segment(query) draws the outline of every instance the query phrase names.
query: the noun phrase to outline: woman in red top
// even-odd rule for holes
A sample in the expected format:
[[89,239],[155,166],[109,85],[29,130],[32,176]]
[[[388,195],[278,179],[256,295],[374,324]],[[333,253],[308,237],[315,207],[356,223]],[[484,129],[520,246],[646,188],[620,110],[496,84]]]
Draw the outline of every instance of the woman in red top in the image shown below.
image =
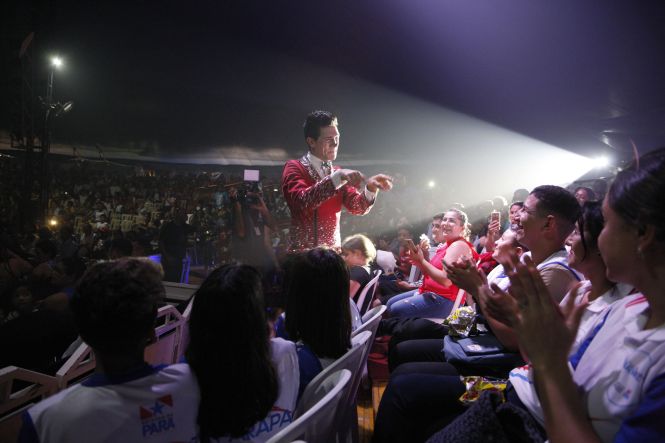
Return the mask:
[[469,230],[468,217],[463,211],[456,209],[449,209],[444,215],[440,222],[436,218],[432,225],[432,234],[436,242],[440,243],[433,257],[427,261],[425,253],[429,246],[425,240],[418,248],[411,242],[409,255],[413,264],[421,270],[424,276],[423,283],[419,289],[392,297],[387,304],[390,315],[394,317],[409,317],[444,318],[448,316],[453,306],[459,290],[448,278],[443,268],[443,260],[449,265],[463,258],[477,260],[477,254],[468,240]]

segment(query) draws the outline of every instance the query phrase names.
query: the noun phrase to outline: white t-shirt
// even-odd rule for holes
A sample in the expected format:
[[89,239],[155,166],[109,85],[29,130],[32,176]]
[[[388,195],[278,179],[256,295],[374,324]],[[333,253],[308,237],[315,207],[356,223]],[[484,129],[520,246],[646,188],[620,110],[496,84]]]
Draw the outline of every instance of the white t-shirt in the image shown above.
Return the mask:
[[[621,427],[622,422],[634,412],[644,398],[652,381],[665,373],[665,325],[644,331],[649,304],[641,294],[634,294],[618,300],[599,316],[591,327],[591,332],[600,326],[599,330],[580,358],[575,369],[570,366],[574,381],[583,393],[586,406],[592,425],[602,441],[612,441]],[[535,418],[543,423],[542,412],[532,384],[532,374],[528,367],[512,370],[510,378],[520,399]]]
[[199,400],[199,388],[187,364],[178,364],[154,369],[147,365],[121,379],[110,379],[101,374],[96,374],[80,384],[71,387],[40,402],[28,410],[24,420],[25,433],[35,441],[48,442],[83,442],[190,441],[197,436],[196,422]]
[[[127,442],[142,441],[151,442],[196,441],[198,433],[196,422],[200,398],[198,385],[187,364],[179,364],[158,368],[145,367],[121,382],[96,374],[81,384],[72,387],[40,402],[28,411],[29,419],[25,426],[34,428],[33,441],[50,442]],[[249,433],[237,439],[223,437],[213,441],[226,442],[236,441],[249,442],[264,442],[293,421],[299,386],[299,367],[294,343],[274,337],[271,341],[271,359],[277,374],[279,389],[278,397],[267,417],[253,425]]]
[[214,440],[220,442],[265,442],[292,422],[295,409],[299,387],[299,380],[300,376],[295,343],[279,338],[272,338],[271,343],[271,358],[278,377],[279,387],[278,397],[272,409],[266,417],[253,425],[249,433],[239,438],[221,438]]

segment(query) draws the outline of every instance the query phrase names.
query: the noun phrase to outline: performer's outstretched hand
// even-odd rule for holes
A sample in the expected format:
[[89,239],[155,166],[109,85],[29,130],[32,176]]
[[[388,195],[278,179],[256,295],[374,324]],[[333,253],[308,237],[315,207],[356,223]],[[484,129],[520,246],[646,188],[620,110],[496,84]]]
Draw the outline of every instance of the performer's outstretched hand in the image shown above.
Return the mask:
[[386,191],[392,189],[393,185],[393,178],[385,174],[378,174],[369,178],[366,183],[367,189],[371,192],[376,192],[377,188]]
[[359,188],[361,184],[365,182],[365,177],[360,171],[348,169],[341,169],[339,170],[342,174],[340,178],[343,180],[347,181],[347,183],[356,188]]

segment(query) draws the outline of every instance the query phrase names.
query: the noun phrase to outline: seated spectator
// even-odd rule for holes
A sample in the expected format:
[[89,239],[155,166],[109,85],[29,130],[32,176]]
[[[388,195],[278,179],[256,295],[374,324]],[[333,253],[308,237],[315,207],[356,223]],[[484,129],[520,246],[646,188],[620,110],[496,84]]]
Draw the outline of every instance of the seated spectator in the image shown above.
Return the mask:
[[386,304],[389,299],[393,296],[404,292],[412,290],[418,287],[398,277],[395,272],[396,260],[394,256],[391,252],[383,250],[377,250],[376,263],[377,267],[382,270],[378,283],[378,293],[379,299],[382,304]]
[[584,203],[591,201],[596,201],[596,195],[594,191],[590,188],[585,186],[578,186],[573,193],[580,205],[584,205]]
[[[445,362],[443,350],[443,338],[449,333],[446,326],[423,319],[411,321],[403,326],[391,341],[389,357],[389,366],[392,373],[399,365],[410,362]],[[478,288],[484,282],[479,273],[469,264],[469,268],[460,266],[447,267],[447,271],[450,278],[458,287],[464,289],[475,300],[479,299]],[[520,257],[525,249],[517,242],[515,231],[507,230],[497,242],[492,257],[498,261],[507,262],[511,256]],[[497,265],[486,278],[489,285],[496,285],[505,290],[509,285],[509,281],[502,265]],[[516,348],[506,347],[515,352]]]
[[109,259],[113,260],[118,259],[124,257],[131,257],[133,250],[133,244],[129,239],[125,238],[115,238],[111,240],[109,250]]
[[347,267],[343,259],[331,249],[317,248],[291,257],[285,267],[286,319],[285,324],[288,335],[296,344],[298,354],[300,374],[300,396],[309,382],[321,371],[335,360],[343,355],[351,346],[350,336],[351,332],[351,316],[349,310],[349,275]]
[[432,224],[435,241],[441,243],[433,257],[428,261],[425,256],[425,250],[429,250],[429,241],[423,240],[418,248],[411,244],[409,255],[414,264],[424,273],[423,285],[418,289],[401,294],[390,299],[387,305],[389,314],[394,317],[402,317],[444,318],[448,316],[453,306],[459,290],[447,277],[443,267],[443,262],[452,263],[465,257],[475,259],[477,255],[468,240],[468,223],[466,214],[459,209],[451,209],[444,214],[439,224],[436,218]]
[[[593,313],[606,294],[596,297],[590,307],[585,301],[575,306],[575,292],[559,307],[552,303],[552,295],[532,260],[512,263],[510,295],[498,290],[494,294],[486,285],[481,288],[481,296],[501,303],[510,313],[506,320],[516,330],[520,346],[530,361],[530,366],[518,369],[506,390],[506,398],[513,411],[521,410],[519,423],[511,422],[510,428],[531,429],[540,434],[539,439],[554,442],[581,441],[660,441],[665,431],[662,414],[665,397],[665,310],[660,302],[665,287],[660,276],[665,272],[665,211],[659,197],[665,190],[665,148],[639,158],[639,169],[635,164],[619,173],[603,203],[604,226],[598,238],[598,250],[606,267],[606,278],[634,286],[640,293],[621,298],[599,313]],[[463,416],[428,441],[449,441],[452,436],[467,441],[478,440],[489,428],[477,426],[463,426],[464,422],[478,424],[478,414],[489,415],[475,407],[465,411],[455,400],[465,389],[448,367],[448,375],[419,376],[419,383],[428,385],[430,397],[420,399],[427,404],[427,413],[439,409],[427,419],[445,424],[464,411]],[[405,432],[415,428],[421,439],[425,439],[433,427],[423,422],[405,428],[399,417],[389,415],[376,420],[382,436],[376,441],[394,441],[392,431]],[[399,392],[384,399],[387,405],[395,401],[409,403],[408,411],[396,403],[385,411],[403,411],[412,419],[419,414],[410,398],[401,397],[400,392],[414,392],[412,388],[395,379]],[[579,245],[580,239],[574,239],[573,262],[580,266],[592,266],[593,257],[585,255],[594,249],[589,243],[583,252]],[[488,422],[493,430],[506,429],[497,416]],[[603,286],[603,276],[588,269],[589,275]],[[592,321],[578,330],[579,323],[588,313]],[[586,234],[591,228],[585,226],[580,229]],[[592,292],[581,297],[593,297]]]
[[79,285],[70,305],[81,337],[94,351],[97,365],[95,374],[86,380],[42,401],[29,409],[25,415],[20,441],[85,441],[90,442],[133,441],[151,438],[161,441],[190,441],[196,438],[196,413],[199,400],[198,387],[188,365],[183,364],[154,368],[143,362],[144,348],[154,336],[154,327],[158,306],[164,295],[159,268],[148,261],[133,259],[122,259],[118,261],[97,264],[88,271]]
[[[350,276],[349,295],[357,304],[359,295],[372,278],[370,263],[375,260],[377,251],[369,238],[361,234],[356,234],[345,239],[342,244],[342,256],[348,267]],[[361,312],[366,312],[370,302],[367,297],[363,306],[359,308]]]
[[388,249],[394,254],[397,259],[396,269],[399,274],[405,277],[408,277],[412,265],[408,259],[408,249],[405,243],[407,239],[413,239],[412,231],[413,229],[411,225],[407,224],[402,224],[397,227],[397,236],[392,240],[388,246]]
[[86,269],[85,263],[81,258],[75,257],[69,257],[57,261],[54,270],[53,276],[51,283],[57,291],[41,300],[40,307],[57,311],[67,309],[74,292],[76,284],[83,275]]
[[63,224],[59,231],[60,242],[59,249],[59,256],[64,258],[72,257],[76,255],[79,248],[78,242],[74,235],[74,231],[72,227],[68,224]]
[[18,282],[22,281],[31,273],[33,269],[32,265],[22,258],[8,247],[6,240],[6,239],[0,239],[0,295],[2,295],[6,289],[12,288]]
[[36,262],[37,264],[33,270],[31,277],[36,281],[41,282],[50,282],[54,272],[55,260],[58,252],[57,247],[54,241],[47,239],[41,239],[35,243],[35,250]]
[[204,442],[213,437],[218,441],[243,441],[264,442],[291,422],[296,403],[299,383],[298,361],[295,344],[280,338],[269,338],[264,306],[260,275],[255,268],[245,265],[225,265],[212,272],[196,292],[189,324],[190,340],[186,353],[187,360],[198,381],[201,393],[201,399],[198,411],[199,439]]
[[4,324],[17,318],[23,315],[28,315],[36,309],[37,304],[28,285],[17,283],[17,287],[8,289],[6,291],[9,296],[7,301],[3,300],[0,309],[0,325]]

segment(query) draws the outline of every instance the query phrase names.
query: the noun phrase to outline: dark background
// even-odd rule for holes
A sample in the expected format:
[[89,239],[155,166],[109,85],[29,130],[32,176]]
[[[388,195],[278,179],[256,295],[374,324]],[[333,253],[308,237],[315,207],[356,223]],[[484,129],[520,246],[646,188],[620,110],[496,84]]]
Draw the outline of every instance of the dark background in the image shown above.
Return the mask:
[[35,96],[45,94],[49,55],[58,52],[65,60],[65,69],[56,73],[55,99],[75,101],[73,112],[59,118],[52,134],[56,146],[95,146],[167,158],[265,158],[279,162],[304,150],[301,126],[305,114],[315,108],[331,109],[339,115],[342,134],[341,155],[348,161],[427,161],[435,156],[461,149],[489,156],[496,136],[488,133],[485,142],[473,138],[491,128],[589,156],[606,153],[624,155],[632,139],[642,152],[665,144],[665,8],[662,2],[563,0],[549,2],[528,0],[493,1],[400,0],[319,2],[313,1],[113,1],[82,2],[25,0],[9,2],[0,7],[2,19],[2,64],[0,90],[0,131],[10,132],[16,127],[18,98],[16,77],[20,70],[17,54],[23,38],[35,31],[32,52]]

